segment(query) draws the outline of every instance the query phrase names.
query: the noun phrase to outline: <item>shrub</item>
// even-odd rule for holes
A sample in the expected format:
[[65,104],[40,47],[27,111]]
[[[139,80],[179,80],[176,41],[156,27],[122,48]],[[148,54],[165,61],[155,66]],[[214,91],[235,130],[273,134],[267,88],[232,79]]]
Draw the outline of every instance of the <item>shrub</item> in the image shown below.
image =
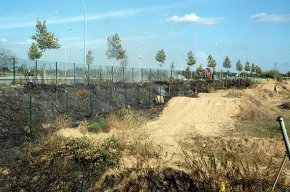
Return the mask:
[[90,123],[87,128],[88,131],[91,132],[97,133],[102,132],[109,132],[109,125],[107,121],[104,117],[98,117]]

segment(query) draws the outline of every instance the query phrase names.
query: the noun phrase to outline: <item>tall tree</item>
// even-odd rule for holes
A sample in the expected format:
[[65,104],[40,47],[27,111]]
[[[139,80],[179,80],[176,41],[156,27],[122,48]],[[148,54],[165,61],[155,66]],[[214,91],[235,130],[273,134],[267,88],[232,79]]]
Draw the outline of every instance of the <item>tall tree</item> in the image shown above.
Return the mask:
[[31,60],[35,60],[41,58],[42,54],[42,53],[39,49],[36,43],[33,42],[30,48],[29,49],[28,54],[28,58]]
[[246,70],[244,71],[250,72],[251,70],[250,62],[248,61],[246,61],[244,69]]
[[231,64],[231,62],[228,56],[227,55],[223,63],[223,67],[229,69],[232,67]]
[[239,72],[243,71],[243,67],[240,61],[240,59],[239,59],[236,64],[236,70]]
[[[32,39],[36,41],[36,44],[38,48],[41,52],[45,52],[48,49],[57,49],[61,47],[61,46],[58,42],[58,38],[56,37],[54,33],[48,32],[46,25],[46,21],[44,20],[42,23],[41,21],[37,19],[36,24],[36,34],[31,37]],[[32,44],[30,50],[34,50],[35,51],[35,44]],[[39,51],[37,51],[34,53],[38,53],[34,56],[39,56]],[[28,54],[30,53],[29,51]],[[34,58],[36,57],[31,57]]]
[[166,55],[163,49],[159,50],[158,50],[155,57],[156,60],[159,64],[161,68],[164,63],[166,59]]
[[255,68],[256,66],[256,74],[261,74],[262,73],[262,69],[260,67],[256,65]]
[[194,66],[196,64],[196,60],[194,54],[193,55],[192,51],[189,51],[187,54],[187,65],[190,67]]
[[94,60],[94,58],[93,53],[90,49],[86,55],[86,64],[91,65],[89,64],[93,64]]
[[251,69],[251,73],[255,72],[255,67],[256,67],[254,63],[252,63],[251,66],[250,71]]
[[107,40],[107,44],[108,48],[106,52],[107,58],[110,59],[115,59],[116,61],[116,62],[121,59],[125,59],[127,57],[126,50],[123,49],[121,42],[121,40],[118,34],[116,32],[115,34],[108,37]]
[[217,66],[215,59],[211,56],[213,55],[209,55],[207,59],[208,61],[208,65],[206,66],[213,68],[213,71],[215,71],[216,64]]
[[231,67],[231,62],[228,56],[227,55],[223,63],[223,67],[227,69],[228,69],[227,71],[227,75],[229,75],[229,69],[231,68],[232,66]]

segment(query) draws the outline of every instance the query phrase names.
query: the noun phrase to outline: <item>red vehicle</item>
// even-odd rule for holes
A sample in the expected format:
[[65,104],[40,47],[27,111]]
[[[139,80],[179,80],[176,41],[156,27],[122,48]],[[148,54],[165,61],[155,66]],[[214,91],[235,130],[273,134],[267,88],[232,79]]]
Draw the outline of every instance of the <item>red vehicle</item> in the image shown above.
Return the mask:
[[201,68],[197,68],[196,71],[196,77],[201,78],[205,78],[210,79],[212,75],[210,68],[205,68],[199,67]]

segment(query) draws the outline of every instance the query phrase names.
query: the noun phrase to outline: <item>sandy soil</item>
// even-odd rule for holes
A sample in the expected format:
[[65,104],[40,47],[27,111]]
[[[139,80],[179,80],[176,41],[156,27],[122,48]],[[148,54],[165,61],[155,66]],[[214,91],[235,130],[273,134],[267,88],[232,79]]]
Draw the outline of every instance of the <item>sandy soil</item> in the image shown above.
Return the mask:
[[[248,101],[249,96],[253,97],[258,100],[268,103],[276,107],[277,103],[281,102],[280,95],[275,95],[273,90],[274,86],[274,82],[265,82],[267,83],[257,85],[256,89],[231,90],[222,90],[212,93],[200,93],[198,98],[193,98],[181,96],[172,98],[167,104],[159,118],[153,121],[149,122],[144,126],[135,131],[128,131],[128,134],[137,133],[149,135],[149,140],[161,147],[164,152],[164,158],[174,158],[173,161],[182,159],[182,142],[188,140],[191,136],[214,137],[227,137],[227,132],[235,129],[236,116],[240,113],[241,107],[246,105],[251,101]],[[93,139],[100,140],[107,137],[118,134],[116,130],[111,129],[110,133],[105,133],[93,134],[82,131],[82,128],[75,128],[73,129],[67,128],[59,131],[59,134],[69,137],[87,137]],[[228,95],[233,92],[240,93],[244,96],[238,97],[229,97]],[[285,84],[285,86],[290,89],[290,84]],[[281,92],[286,90],[281,88]]]
[[151,138],[156,144],[162,146],[166,156],[174,155],[176,159],[182,158],[182,150],[180,144],[184,140],[192,135],[198,135],[207,137],[222,136],[225,132],[234,128],[235,119],[233,117],[239,113],[242,102],[241,98],[230,98],[224,97],[229,91],[220,91],[215,93],[201,93],[198,98],[182,97],[173,97],[168,103],[161,116],[157,120],[148,123],[145,127]]

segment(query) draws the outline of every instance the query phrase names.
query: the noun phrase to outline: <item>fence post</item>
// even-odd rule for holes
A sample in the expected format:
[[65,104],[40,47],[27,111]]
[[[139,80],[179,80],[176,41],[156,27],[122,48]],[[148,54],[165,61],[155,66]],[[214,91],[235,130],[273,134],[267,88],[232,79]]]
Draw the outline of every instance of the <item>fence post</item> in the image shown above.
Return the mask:
[[76,66],[74,62],[74,77],[73,75],[74,79],[74,85],[76,82]]
[[127,98],[128,100],[127,95],[127,84],[125,84],[125,108],[128,108],[128,101]]
[[89,99],[90,109],[90,114],[92,118],[93,113],[93,109],[92,96],[91,89],[90,91]]
[[35,76],[36,82],[38,79],[37,75],[38,65],[38,60],[35,60]]
[[16,83],[16,71],[15,62],[15,58],[13,58],[13,80],[12,84],[15,85]]
[[30,94],[29,99],[29,140],[32,141],[32,98]]
[[140,76],[140,80],[142,83],[142,80],[143,68],[141,68],[140,74],[141,72]]
[[57,84],[57,80],[58,76],[57,72],[58,74],[58,65],[56,61],[56,71],[55,69],[56,77],[56,86]]
[[132,68],[132,83],[134,83],[134,68]]
[[150,67],[149,76],[149,80],[151,81],[152,80],[151,77],[151,69]]
[[65,107],[65,111],[68,112],[68,91],[65,91],[66,95],[66,100],[65,98],[66,102]]
[[110,108],[113,109],[113,84],[111,84],[111,88],[110,97]]
[[102,66],[100,66],[100,82],[102,85],[103,80],[102,82]]
[[114,74],[114,69],[112,65],[111,71],[112,75],[112,84],[114,81],[114,75],[113,72]]
[[140,108],[140,87],[138,85],[138,111]]
[[122,69],[122,81],[124,84],[125,80],[124,76],[125,70],[124,72],[125,68],[123,66]]
[[[151,97],[150,88],[150,84],[149,86],[149,92],[148,90],[149,94],[149,99],[148,97],[149,101],[149,109],[151,106]],[[151,72],[151,69],[150,70]]]
[[88,85],[90,85],[90,66],[91,65],[87,64],[88,65],[87,69],[88,67],[87,77]]
[[82,178],[81,187],[81,192],[86,192],[86,178],[84,177]]

